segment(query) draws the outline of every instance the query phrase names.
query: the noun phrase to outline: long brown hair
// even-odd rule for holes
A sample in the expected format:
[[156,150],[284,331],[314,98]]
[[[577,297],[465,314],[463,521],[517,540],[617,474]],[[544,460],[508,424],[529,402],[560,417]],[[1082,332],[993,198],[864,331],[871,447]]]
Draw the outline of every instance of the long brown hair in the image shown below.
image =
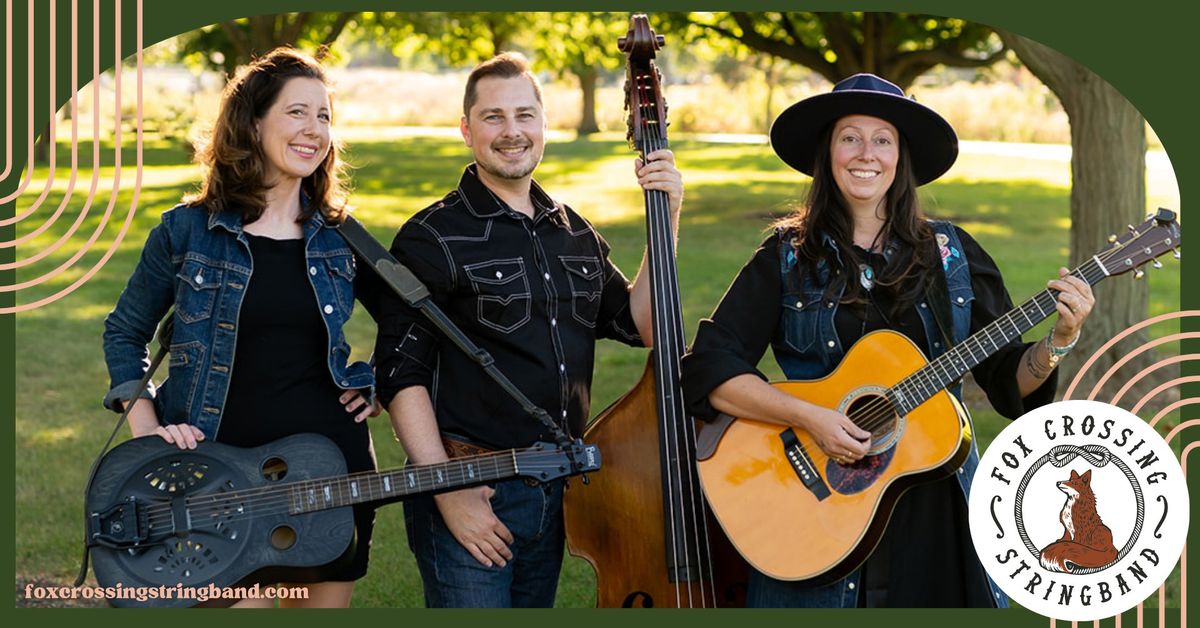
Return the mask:
[[[794,244],[799,259],[815,277],[819,263],[824,260],[837,272],[838,278],[829,282],[825,295],[836,294],[843,286],[842,303],[861,303],[865,301],[863,290],[856,279],[861,258],[853,248],[853,220],[832,174],[830,143],[835,123],[831,123],[823,131],[817,144],[812,181],[805,202],[797,211],[775,223]],[[884,197],[886,217],[879,238],[881,246],[893,242],[898,245],[884,268],[876,271],[875,285],[892,296],[895,313],[913,303],[923,292],[931,277],[929,272],[937,262],[933,233],[920,208],[917,191],[918,187],[905,137],[901,137],[894,181]],[[836,255],[822,242],[825,235],[831,237],[838,250]],[[909,291],[900,290],[905,283],[911,283]],[[908,282],[914,276],[918,281]]]
[[[184,199],[188,205],[204,205],[211,211],[239,211],[244,225],[257,220],[266,207],[267,184],[265,178],[266,159],[256,133],[256,121],[266,114],[288,81],[295,78],[319,79],[328,89],[329,83],[322,67],[312,56],[288,47],[279,47],[240,69],[224,88],[217,117],[210,135],[197,148],[197,159],[206,169],[200,192]],[[345,214],[348,192],[345,182],[345,166],[341,159],[342,145],[332,136],[328,154],[314,172],[302,180],[300,188],[309,201],[302,206],[297,222],[305,222],[318,210],[332,222],[340,222]]]

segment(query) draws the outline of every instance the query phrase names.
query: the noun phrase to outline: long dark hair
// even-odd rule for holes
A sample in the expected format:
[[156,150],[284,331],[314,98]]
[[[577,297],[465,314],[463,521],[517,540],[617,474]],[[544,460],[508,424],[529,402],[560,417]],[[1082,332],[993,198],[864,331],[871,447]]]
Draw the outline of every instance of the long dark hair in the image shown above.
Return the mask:
[[[830,146],[835,123],[831,123],[823,131],[817,144],[812,181],[805,201],[800,208],[774,225],[784,229],[784,236],[792,241],[800,261],[815,278],[820,262],[825,261],[838,276],[827,285],[826,296],[842,291],[841,303],[863,303],[866,299],[857,277],[859,264],[863,261],[853,248],[853,219],[833,177]],[[934,235],[920,208],[916,180],[907,146],[907,138],[901,137],[894,181],[884,198],[886,215],[878,243],[885,247],[893,241],[897,246],[884,268],[876,271],[875,286],[893,297],[893,314],[912,304],[925,290],[938,259],[934,245]],[[838,250],[837,256],[822,242],[825,235],[831,237]],[[902,290],[907,283],[909,290]]]
[[[211,211],[239,211],[244,225],[257,220],[267,206],[265,177],[266,158],[256,135],[256,121],[263,116],[275,102],[286,83],[293,78],[309,78],[318,80],[330,87],[323,68],[313,57],[289,47],[279,47],[240,69],[224,89],[215,123],[210,135],[197,148],[197,159],[206,169],[200,192],[187,197],[184,202],[190,205],[204,205]],[[324,160],[313,173],[302,180],[301,189],[310,201],[301,208],[297,223],[306,221],[319,210],[330,222],[340,222],[345,214],[348,191],[344,182],[344,165],[341,159],[342,145],[331,136],[331,145]]]

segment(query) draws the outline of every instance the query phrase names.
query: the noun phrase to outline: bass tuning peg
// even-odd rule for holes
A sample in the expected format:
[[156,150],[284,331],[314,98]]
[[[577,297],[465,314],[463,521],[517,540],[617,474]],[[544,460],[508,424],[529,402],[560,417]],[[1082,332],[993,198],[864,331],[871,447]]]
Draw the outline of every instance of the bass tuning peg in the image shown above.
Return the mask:
[[1136,228],[1132,225],[1127,225],[1127,227],[1128,231],[1132,232],[1136,232]]
[[1117,237],[1119,237],[1115,234],[1110,234],[1107,239],[1108,243],[1114,243],[1117,241]]
[[1145,275],[1145,271],[1141,268],[1139,268],[1135,271],[1133,276],[1135,280],[1141,280]]
[[1181,258],[1181,252],[1178,248],[1174,248],[1176,249],[1173,249],[1173,256],[1176,260]]
[[1152,263],[1153,268],[1160,269],[1164,266],[1161,262],[1156,259],[1152,261]]

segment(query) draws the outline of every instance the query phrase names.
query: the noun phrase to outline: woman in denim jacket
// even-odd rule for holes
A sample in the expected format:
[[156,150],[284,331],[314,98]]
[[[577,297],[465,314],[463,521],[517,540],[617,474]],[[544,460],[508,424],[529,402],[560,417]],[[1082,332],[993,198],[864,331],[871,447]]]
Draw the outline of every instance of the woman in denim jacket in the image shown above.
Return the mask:
[[[945,221],[927,221],[919,211],[916,188],[945,174],[958,154],[956,133],[940,115],[910,99],[897,86],[867,73],[840,81],[831,92],[803,100],[782,113],[771,128],[771,146],[786,163],[813,178],[804,208],[781,222],[738,275],[710,320],[702,320],[692,352],[683,361],[683,388],[690,407],[697,417],[710,418],[721,412],[805,429],[830,459],[849,465],[863,458],[871,447],[871,435],[838,411],[789,396],[766,384],[756,367],[769,344],[788,379],[818,379],[832,372],[855,341],[873,330],[890,329],[906,335],[932,359],[946,350],[945,337],[955,344],[1013,308],[995,263],[967,233]],[[965,499],[978,458],[974,448],[956,476],[914,487],[900,497],[879,546],[866,563],[842,580],[821,586],[778,580],[755,570],[750,577],[748,606],[886,607],[1005,606],[1007,601],[976,560],[969,534]],[[1050,336],[1033,343],[1011,342],[971,371],[997,411],[1011,418],[1054,399],[1053,357],[1071,348],[1094,302],[1088,284],[1061,271],[1049,286],[1059,291],[1058,318]],[[795,538],[779,539],[779,543],[803,543],[805,531],[798,530]],[[949,328],[938,327],[938,307]]]
[[[343,333],[356,296],[372,310],[374,290],[363,285],[370,273],[358,276],[351,251],[335,229],[346,211],[339,147],[330,136],[331,108],[324,71],[314,58],[282,47],[244,67],[225,88],[211,138],[199,155],[207,171],[200,193],[167,212],[149,235],[140,260],[116,306],[105,320],[104,349],[112,384],[103,404],[118,412],[133,398],[129,421],[134,437],[155,434],[183,449],[207,439],[243,447],[257,446],[299,432],[317,432],[332,438],[345,455],[349,472],[375,469],[371,438],[364,419],[376,413],[372,368],[364,362],[347,363],[350,352]],[[309,584],[309,599],[280,601],[281,605],[348,606],[355,580],[365,575],[374,509],[355,507],[356,541],[341,559],[311,577],[327,581]],[[136,390],[145,370],[147,346],[158,322],[174,306],[168,377],[159,389]],[[271,599],[245,603],[271,606]]]

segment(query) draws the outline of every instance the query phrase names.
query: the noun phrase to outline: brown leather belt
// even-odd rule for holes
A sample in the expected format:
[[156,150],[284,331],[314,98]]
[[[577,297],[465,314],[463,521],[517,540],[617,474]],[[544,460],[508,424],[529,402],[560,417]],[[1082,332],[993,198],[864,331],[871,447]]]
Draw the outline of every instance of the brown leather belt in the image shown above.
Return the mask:
[[480,455],[494,452],[495,450],[459,440],[450,438],[443,435],[442,440],[443,444],[448,456],[452,459]]

